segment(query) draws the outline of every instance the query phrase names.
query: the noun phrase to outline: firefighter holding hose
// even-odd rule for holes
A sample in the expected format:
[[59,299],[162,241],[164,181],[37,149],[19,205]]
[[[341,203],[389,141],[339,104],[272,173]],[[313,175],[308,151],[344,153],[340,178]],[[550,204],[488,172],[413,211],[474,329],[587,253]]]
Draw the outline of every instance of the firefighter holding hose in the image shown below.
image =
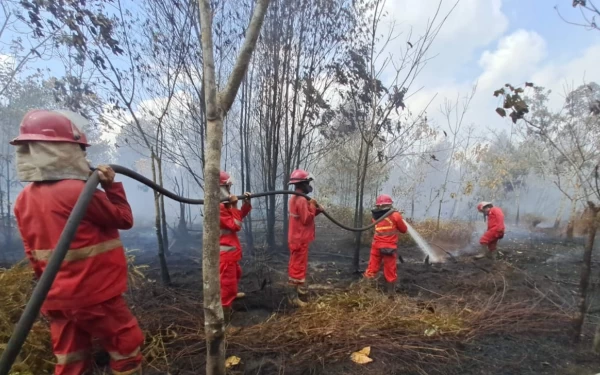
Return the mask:
[[483,214],[485,219],[487,219],[487,230],[481,238],[480,243],[482,246],[481,252],[475,256],[475,259],[481,259],[487,257],[493,260],[497,257],[497,242],[504,237],[505,227],[503,211],[498,207],[494,207],[491,202],[482,201],[477,206],[477,210]]
[[231,320],[233,300],[243,297],[244,293],[238,293],[238,285],[241,278],[242,270],[238,263],[242,257],[241,245],[237,234],[242,228],[242,221],[250,212],[252,208],[249,197],[250,193],[246,192],[244,202],[240,209],[237,208],[238,202],[237,196],[231,194],[231,187],[233,182],[229,174],[224,171],[220,171],[220,179],[221,199],[229,198],[229,201],[225,203],[220,203],[220,269],[221,297],[225,321],[225,324],[229,324]]
[[[141,374],[142,355],[140,350],[144,337],[136,319],[130,311],[122,296],[127,288],[127,262],[118,231],[133,227],[133,216],[122,184],[114,181],[115,173],[109,166],[98,166],[98,174],[103,190],[96,190],[52,286],[42,307],[42,312],[49,320],[53,351],[56,357],[55,375],[81,375],[90,369],[91,361],[92,338],[97,338],[110,356],[110,365],[113,375]],[[43,272],[90,173],[90,166],[86,158],[86,148],[90,146],[81,130],[88,123],[83,117],[70,111],[32,110],[25,115],[20,125],[20,135],[10,143],[16,146],[16,166],[20,181],[30,182],[17,197],[14,208],[15,216],[27,256],[38,278]]]
[[[321,213],[322,209],[315,199],[308,199],[302,196],[292,196],[289,201],[289,217],[288,244],[290,252],[290,256],[288,270],[288,300],[290,304],[301,308],[307,304],[298,297],[308,294],[307,288],[305,288],[309,246],[315,240],[315,217]],[[304,170],[298,169],[291,172],[289,184],[294,186],[296,191],[305,194],[310,194],[313,189],[310,184],[313,179],[310,173]]]
[[[365,279],[374,279],[378,273],[383,260],[384,276],[387,283],[387,292],[390,296],[395,294],[395,285],[397,278],[397,249],[398,235],[403,234],[407,232],[407,227],[400,212],[396,211],[377,224],[374,229],[374,235],[368,267],[364,274]],[[391,196],[383,194],[377,197],[375,207],[372,211],[373,222],[380,218],[394,208]]]

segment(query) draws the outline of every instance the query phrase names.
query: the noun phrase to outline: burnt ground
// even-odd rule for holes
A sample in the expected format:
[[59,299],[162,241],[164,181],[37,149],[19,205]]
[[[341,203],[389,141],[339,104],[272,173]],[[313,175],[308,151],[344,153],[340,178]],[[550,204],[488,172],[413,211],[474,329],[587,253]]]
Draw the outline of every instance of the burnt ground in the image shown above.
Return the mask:
[[[406,263],[399,264],[397,294],[412,297],[424,301],[433,301],[448,295],[461,299],[494,299],[504,303],[522,303],[533,308],[553,309],[564,314],[573,314],[577,303],[578,277],[580,271],[583,248],[581,238],[574,243],[517,228],[511,228],[499,247],[501,255],[495,263],[485,260],[475,261],[460,248],[437,242],[456,257],[442,264],[424,265],[423,254],[417,247],[405,246],[399,250]],[[592,282],[588,322],[580,344],[572,343],[570,326],[562,324],[554,332],[530,333],[516,325],[512,330],[509,320],[506,332],[485,335],[462,343],[457,348],[457,359],[430,371],[426,368],[414,373],[459,374],[544,374],[589,375],[600,373],[600,357],[590,351],[595,324],[600,322],[600,268],[598,263],[593,263]],[[286,249],[270,252],[258,248],[251,254],[245,254],[241,264],[244,272],[239,289],[247,294],[246,298],[235,301],[233,325],[244,328],[263,322],[275,313],[286,314],[293,310],[286,306],[284,295],[288,256]],[[309,301],[330,293],[343,293],[361,277],[351,270],[353,245],[351,236],[346,232],[332,228],[319,228],[309,256],[308,282],[310,290]],[[365,365],[357,365],[348,360],[329,362],[326,357],[318,363],[306,363],[302,366],[285,367],[285,355],[258,356],[246,359],[231,373],[246,374],[407,374],[396,370],[393,353],[379,356],[375,345],[371,356],[375,362]],[[174,288],[194,291],[202,299],[200,253],[191,252],[181,253],[175,247],[168,259]],[[136,263],[150,265],[147,275],[152,278],[159,278],[158,263],[151,251],[136,252]],[[140,248],[140,242],[132,237],[125,237],[123,242],[131,248]],[[368,259],[369,247],[361,249],[361,269],[365,269]],[[180,371],[172,373],[187,374],[182,365]]]

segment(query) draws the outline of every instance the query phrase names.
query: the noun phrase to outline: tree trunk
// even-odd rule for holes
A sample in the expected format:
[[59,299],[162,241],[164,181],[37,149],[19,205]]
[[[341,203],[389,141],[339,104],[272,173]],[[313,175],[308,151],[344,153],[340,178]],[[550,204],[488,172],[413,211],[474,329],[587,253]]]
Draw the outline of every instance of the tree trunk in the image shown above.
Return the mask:
[[[362,226],[363,219],[364,215],[364,192],[367,172],[368,166],[368,159],[370,146],[367,142],[365,145],[364,156],[360,178],[358,194],[357,210],[359,210],[355,213],[356,221],[356,226]],[[355,247],[354,251],[353,264],[354,272],[359,272],[360,251],[361,247],[362,232],[356,232],[355,237]]]
[[199,0],[199,7],[203,58],[207,129],[206,162],[204,167],[205,187],[205,217],[203,223],[203,279],[205,330],[207,344],[206,375],[225,375],[225,352],[223,314],[221,302],[219,264],[219,202],[220,198],[219,183],[220,162],[223,139],[223,118],[232,105],[240,85],[246,73],[270,0],[258,0],[246,33],[246,37],[224,91],[217,96],[215,77],[214,52],[212,38],[212,11],[208,0]]
[[554,223],[553,227],[554,229],[558,229],[560,225],[563,213],[566,200],[566,196],[563,195],[561,198],[559,209],[556,217]]
[[567,239],[573,239],[574,235],[575,222],[576,218],[576,210],[577,206],[576,201],[575,199],[572,203],[570,217],[569,216],[569,221],[567,225],[566,234]]
[[5,172],[6,176],[6,193],[5,191],[6,199],[6,208],[5,223],[6,233],[5,231],[6,238],[6,242],[9,247],[12,243],[12,218],[11,214],[12,210],[11,207],[10,184],[11,183],[10,164],[8,157],[7,157],[5,162],[6,168]]
[[520,190],[516,195],[516,201],[517,211],[516,215],[515,224],[516,225],[518,226],[520,221]]
[[[161,223],[161,227],[162,233],[164,250],[167,257],[170,255],[169,245],[168,228],[166,218],[165,204],[164,195],[160,194],[160,203]],[[164,185],[163,181],[162,166],[162,160],[157,159],[158,170],[159,174],[159,183],[162,188]]]
[[[163,236],[161,217],[160,202],[160,193],[154,191],[155,220],[155,227],[157,238],[158,250],[158,254],[161,272],[161,280],[164,285],[170,285],[171,281],[165,256],[165,250]],[[153,181],[157,181],[156,161],[156,157],[154,151],[151,151],[151,164]]]
[[[598,210],[592,202],[588,202],[589,208],[590,207],[587,225],[589,229],[588,235],[584,250],[583,263],[580,276],[580,297],[578,314],[574,322],[574,341],[578,342],[581,336],[587,309],[587,298],[590,276],[592,255],[597,227],[597,216]],[[596,342],[594,342],[594,349],[596,349]]]

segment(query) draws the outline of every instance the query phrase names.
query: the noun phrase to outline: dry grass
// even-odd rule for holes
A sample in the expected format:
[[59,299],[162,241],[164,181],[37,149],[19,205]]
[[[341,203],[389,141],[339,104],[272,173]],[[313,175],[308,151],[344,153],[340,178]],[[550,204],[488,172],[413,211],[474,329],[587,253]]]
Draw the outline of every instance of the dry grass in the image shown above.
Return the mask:
[[[321,296],[305,308],[286,314],[274,314],[264,322],[238,330],[227,337],[228,354],[247,359],[258,357],[286,357],[286,366],[299,367],[308,363],[330,363],[349,360],[350,353],[366,346],[372,347],[372,354],[377,359],[393,359],[394,365],[407,371],[420,371],[425,368],[442,370],[445,365],[458,362],[461,357],[460,346],[482,336],[493,334],[512,335],[537,334],[562,331],[570,321],[570,315],[527,302],[504,302],[505,287],[485,298],[473,298],[442,296],[432,300],[423,300],[399,295],[392,301],[374,289],[357,285],[344,292]],[[152,308],[144,307],[139,313],[149,336],[146,352],[146,357],[151,367],[161,371],[171,370],[180,363],[188,363],[188,369],[202,371],[202,363],[197,362],[206,350],[201,306],[198,302],[179,294],[177,307],[163,302],[155,302]],[[490,274],[489,278],[503,280],[501,276]]]
[[[0,269],[0,352],[2,352],[30,296],[33,288],[33,272],[27,263],[22,262],[9,269]],[[52,373],[54,367],[52,363],[53,357],[50,345],[50,340],[47,322],[39,319],[34,325],[21,352],[14,365],[11,374],[18,375],[37,375],[47,373]]]
[[[538,334],[563,330],[570,320],[569,314],[543,307],[534,301],[520,302],[507,302],[505,298],[506,287],[496,283],[505,282],[501,272],[488,275],[477,283],[494,283],[493,291],[484,297],[466,293],[451,293],[427,300],[399,295],[392,301],[374,289],[356,285],[345,291],[324,295],[316,299],[306,308],[273,315],[262,323],[244,328],[227,336],[228,353],[236,355],[244,360],[259,356],[283,356],[287,366],[300,366],[309,363],[348,361],[351,353],[365,346],[372,346],[372,356],[376,359],[393,359],[393,364],[408,371],[443,370],[443,366],[460,361],[462,345],[484,335],[495,334],[509,335]],[[168,289],[142,279],[139,267],[130,271],[132,289],[129,295],[130,304],[146,334],[144,354],[148,367],[165,374],[183,368],[189,371],[202,372],[205,345],[203,309],[197,293]],[[6,342],[32,288],[32,274],[26,266],[20,265],[0,273],[2,303],[0,307],[2,343]],[[38,322],[28,340],[16,368],[23,374],[44,374],[53,367],[47,327],[43,322]]]

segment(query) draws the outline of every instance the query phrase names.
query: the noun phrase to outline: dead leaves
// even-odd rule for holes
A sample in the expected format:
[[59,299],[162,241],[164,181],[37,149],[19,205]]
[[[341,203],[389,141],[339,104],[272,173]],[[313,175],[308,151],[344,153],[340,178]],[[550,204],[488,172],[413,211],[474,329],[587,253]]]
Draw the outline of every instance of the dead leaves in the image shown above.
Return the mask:
[[225,366],[226,368],[230,368],[237,365],[241,362],[241,358],[236,356],[231,356],[227,358],[225,362]]
[[351,360],[356,363],[359,364],[366,364],[374,361],[373,360],[373,359],[369,357],[371,348],[370,349],[370,346],[362,349],[360,351],[354,352],[351,355]]

